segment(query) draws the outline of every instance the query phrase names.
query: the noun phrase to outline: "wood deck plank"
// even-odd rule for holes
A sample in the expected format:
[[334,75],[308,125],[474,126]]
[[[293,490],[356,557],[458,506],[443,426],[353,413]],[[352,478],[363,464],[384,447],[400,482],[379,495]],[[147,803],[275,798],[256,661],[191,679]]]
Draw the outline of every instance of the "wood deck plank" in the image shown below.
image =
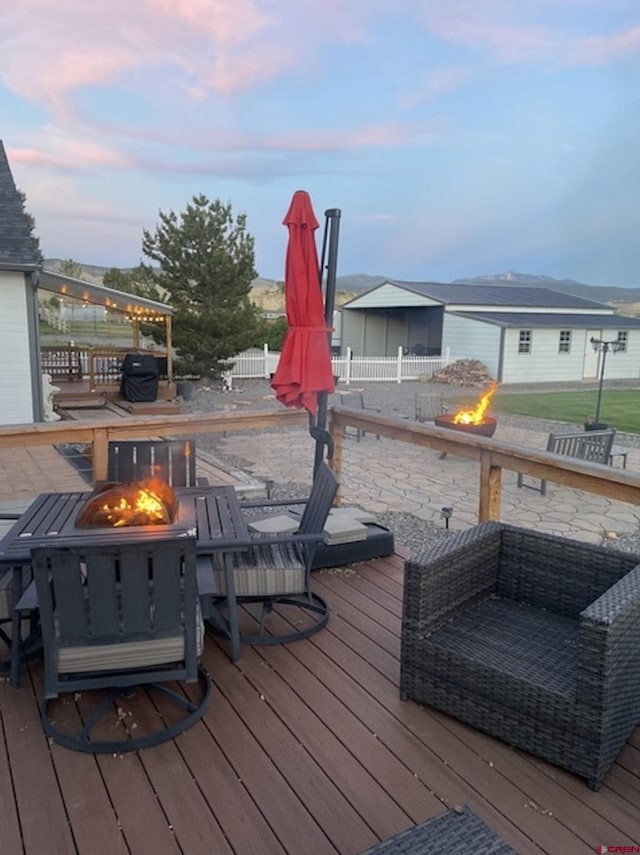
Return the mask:
[[[215,720],[211,709],[207,715],[207,719],[217,740],[224,748],[227,758],[255,802],[274,830],[287,852],[302,852],[306,850],[319,853],[336,853],[335,849],[300,798],[291,783],[284,777],[268,754],[267,747],[261,744],[223,692],[225,687],[217,683]],[[211,648],[204,659],[215,680],[216,650]],[[254,692],[256,704],[262,705],[258,695]],[[274,800],[274,793],[278,793],[278,798]]]
[[0,720],[1,724],[0,759],[0,830],[2,845],[9,852],[22,852],[22,837],[17,805],[11,771],[11,758],[10,749],[13,725],[10,716],[5,722],[5,711],[9,705],[6,699],[7,693],[13,692],[6,679],[0,679]]
[[[231,855],[356,855],[375,842],[455,805],[467,804],[505,840],[523,855],[584,855],[598,845],[637,845],[640,833],[640,728],[636,729],[598,793],[592,793],[580,779],[437,712],[398,697],[399,647],[403,559],[399,555],[354,566],[357,576],[342,571],[314,573],[317,590],[328,597],[333,611],[327,629],[299,643],[243,650],[243,657],[236,667],[229,661],[226,642],[207,636],[203,662],[213,675],[213,702],[202,720],[175,740],[137,754],[95,757],[48,745],[40,726],[37,692],[41,692],[42,666],[37,663],[26,670],[20,691],[0,683],[1,719],[5,753],[0,747],[0,851],[15,854],[126,855]],[[137,724],[165,709],[163,703],[143,693],[131,701]],[[283,608],[268,617],[274,631],[291,626],[291,612]],[[89,698],[65,704],[63,716],[72,718]]]
[[[257,654],[249,650],[243,658],[241,671],[234,667],[223,652],[218,650],[215,673],[223,686],[226,698],[263,745],[269,746],[269,758],[290,783],[308,810],[339,852],[364,850],[375,842],[375,837],[349,801],[349,793],[342,792],[339,759],[332,763],[331,732],[291,691],[264,662]],[[358,798],[363,796],[363,781],[359,779]],[[334,750],[333,755],[343,758],[343,751]],[[332,822],[336,816],[341,816],[339,825]]]
[[40,855],[45,852],[51,855],[68,855],[77,851],[69,828],[66,807],[59,787],[47,741],[42,729],[38,706],[29,682],[25,681],[25,688],[22,692],[9,688],[3,692],[2,703],[3,718],[8,744],[8,753],[22,836],[22,842],[25,855]]

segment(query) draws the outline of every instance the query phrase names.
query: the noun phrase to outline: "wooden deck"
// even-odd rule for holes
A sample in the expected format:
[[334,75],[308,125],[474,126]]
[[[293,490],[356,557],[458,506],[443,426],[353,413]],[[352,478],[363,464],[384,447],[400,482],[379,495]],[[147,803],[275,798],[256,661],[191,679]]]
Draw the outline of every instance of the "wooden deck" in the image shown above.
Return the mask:
[[[42,687],[41,664],[32,664],[18,691],[0,682],[2,738],[0,745],[0,850],[7,855],[78,854],[95,855],[200,855],[302,855],[356,855],[376,842],[456,805],[467,804],[520,853],[588,853],[598,846],[640,845],[640,727],[636,730],[599,792],[594,793],[579,779],[430,710],[398,698],[398,668],[403,559],[396,555],[347,569],[316,572],[316,589],[329,598],[333,612],[328,627],[308,640],[291,645],[246,650],[238,667],[229,662],[224,643],[208,637],[203,660],[214,681],[214,697],[205,719],[174,741],[137,754],[99,757],[79,754],[47,743],[39,724],[37,699]],[[132,700],[133,720],[156,714],[145,692]],[[59,715],[74,715],[84,699],[67,699]]]

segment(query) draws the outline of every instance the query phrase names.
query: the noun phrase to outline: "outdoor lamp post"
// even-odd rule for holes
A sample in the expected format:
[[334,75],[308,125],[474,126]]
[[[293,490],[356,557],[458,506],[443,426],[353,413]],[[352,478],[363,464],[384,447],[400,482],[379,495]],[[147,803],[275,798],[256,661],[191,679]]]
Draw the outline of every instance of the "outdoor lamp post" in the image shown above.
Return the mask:
[[601,398],[606,360],[606,356],[609,351],[616,353],[624,347],[624,343],[618,339],[610,341],[595,338],[591,336],[590,341],[594,351],[603,353],[600,365],[600,370],[598,391],[596,407],[595,421],[596,425],[599,423],[600,415]]

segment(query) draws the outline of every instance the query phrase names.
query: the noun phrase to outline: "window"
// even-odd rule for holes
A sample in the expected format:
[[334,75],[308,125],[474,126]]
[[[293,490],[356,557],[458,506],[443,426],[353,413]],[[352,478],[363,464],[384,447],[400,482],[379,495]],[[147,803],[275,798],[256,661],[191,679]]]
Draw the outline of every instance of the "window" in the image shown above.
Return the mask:
[[559,342],[558,353],[569,353],[571,349],[571,330],[561,330],[559,334]]
[[518,353],[522,354],[531,352],[531,346],[532,330],[520,330],[519,335]]
[[617,336],[617,352],[626,352],[627,350],[628,333],[625,331],[618,331]]

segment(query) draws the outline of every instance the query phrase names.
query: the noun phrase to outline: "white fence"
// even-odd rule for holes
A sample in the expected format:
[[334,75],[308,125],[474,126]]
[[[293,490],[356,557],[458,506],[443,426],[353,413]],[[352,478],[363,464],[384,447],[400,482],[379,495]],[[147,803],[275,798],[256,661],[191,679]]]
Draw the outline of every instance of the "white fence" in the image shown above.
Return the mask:
[[[349,347],[345,355],[332,357],[333,374],[347,385],[354,382],[395,382],[400,383],[404,381],[418,380],[421,375],[430,375],[453,362],[448,348],[445,354],[437,357],[422,357],[402,354],[404,349],[400,348],[396,357],[354,357]],[[232,372],[233,378],[254,378],[259,377],[268,378],[275,372],[280,354],[276,352],[270,352],[265,344],[263,351],[247,351],[235,357]]]

